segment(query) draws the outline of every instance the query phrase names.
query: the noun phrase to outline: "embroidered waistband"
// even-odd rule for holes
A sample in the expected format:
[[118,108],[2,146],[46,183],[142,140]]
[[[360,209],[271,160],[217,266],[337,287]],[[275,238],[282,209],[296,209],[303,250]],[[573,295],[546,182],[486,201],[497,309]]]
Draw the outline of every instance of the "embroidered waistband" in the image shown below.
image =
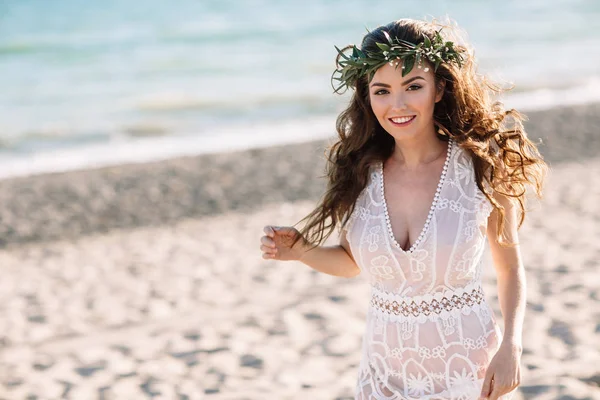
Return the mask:
[[484,301],[484,294],[480,285],[476,285],[454,290],[448,290],[436,293],[410,297],[404,296],[398,296],[387,292],[381,291],[374,287],[372,289],[371,307],[376,310],[379,314],[397,319],[402,319],[406,318],[419,320],[432,319],[438,317],[444,317],[462,312],[478,306]]

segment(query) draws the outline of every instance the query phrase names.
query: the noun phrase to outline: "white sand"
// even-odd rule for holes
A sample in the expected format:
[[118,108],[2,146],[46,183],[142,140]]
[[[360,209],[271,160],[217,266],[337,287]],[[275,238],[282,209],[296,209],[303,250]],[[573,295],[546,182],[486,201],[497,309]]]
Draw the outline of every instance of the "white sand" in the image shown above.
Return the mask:
[[[296,262],[282,263],[262,260],[258,246],[264,224],[292,225],[309,211],[313,203],[275,204],[248,215],[232,213],[163,227],[116,231],[109,234],[84,237],[74,242],[61,241],[15,246],[0,252],[2,275],[0,282],[0,399],[51,398],[89,399],[178,399],[351,399],[368,299],[368,284],[364,278],[347,279],[324,276]],[[524,331],[523,380],[519,397],[526,399],[600,399],[600,277],[598,270],[600,255],[600,160],[562,164],[551,173],[545,202],[529,216],[520,234],[528,281],[528,307]],[[493,266],[488,263],[484,285],[498,318],[500,313],[495,292]]]

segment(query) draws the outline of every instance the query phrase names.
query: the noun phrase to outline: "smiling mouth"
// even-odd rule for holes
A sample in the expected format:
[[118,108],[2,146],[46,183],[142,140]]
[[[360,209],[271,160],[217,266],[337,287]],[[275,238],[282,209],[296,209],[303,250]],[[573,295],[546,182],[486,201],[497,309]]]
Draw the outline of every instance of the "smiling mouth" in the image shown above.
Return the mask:
[[415,115],[408,117],[400,117],[390,118],[388,119],[393,125],[398,126],[405,126],[411,123],[416,117]]

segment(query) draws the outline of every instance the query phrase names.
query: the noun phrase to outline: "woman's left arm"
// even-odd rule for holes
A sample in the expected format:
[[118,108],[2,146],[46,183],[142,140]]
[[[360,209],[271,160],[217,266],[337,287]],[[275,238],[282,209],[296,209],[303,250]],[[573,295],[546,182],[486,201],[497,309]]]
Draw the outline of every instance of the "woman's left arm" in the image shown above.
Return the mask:
[[498,211],[494,208],[488,220],[487,234],[492,258],[497,277],[497,283],[499,302],[504,322],[504,333],[501,345],[488,367],[482,390],[481,397],[492,400],[496,400],[502,395],[514,390],[520,383],[521,378],[520,361],[522,350],[522,333],[526,302],[526,279],[518,242],[518,232],[517,207],[505,196],[496,194],[495,198],[505,210],[504,226],[502,238],[505,242],[515,244],[511,246],[503,246],[499,244],[497,231],[498,221]]

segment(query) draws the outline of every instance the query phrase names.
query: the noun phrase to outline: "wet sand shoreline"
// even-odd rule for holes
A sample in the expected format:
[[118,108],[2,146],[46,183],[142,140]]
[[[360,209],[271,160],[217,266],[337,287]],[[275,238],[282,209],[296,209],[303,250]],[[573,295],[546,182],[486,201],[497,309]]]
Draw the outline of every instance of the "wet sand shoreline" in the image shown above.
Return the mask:
[[[69,173],[0,181],[3,247],[0,251],[0,399],[50,398],[85,399],[352,399],[370,290],[364,277],[345,279],[320,274],[299,263],[262,260],[258,246],[264,224],[291,225],[311,211],[324,186],[315,176],[322,175],[323,142],[306,144]],[[541,400],[600,399],[600,277],[598,271],[600,263],[600,157],[595,158],[598,148],[599,106],[530,116],[531,131],[544,138],[543,152],[552,165],[544,201],[528,216],[519,234],[528,283],[527,310],[524,330],[523,379],[517,398]],[[488,256],[484,272],[484,293],[501,323],[494,270]],[[563,119],[575,126],[569,132],[555,119]]]

